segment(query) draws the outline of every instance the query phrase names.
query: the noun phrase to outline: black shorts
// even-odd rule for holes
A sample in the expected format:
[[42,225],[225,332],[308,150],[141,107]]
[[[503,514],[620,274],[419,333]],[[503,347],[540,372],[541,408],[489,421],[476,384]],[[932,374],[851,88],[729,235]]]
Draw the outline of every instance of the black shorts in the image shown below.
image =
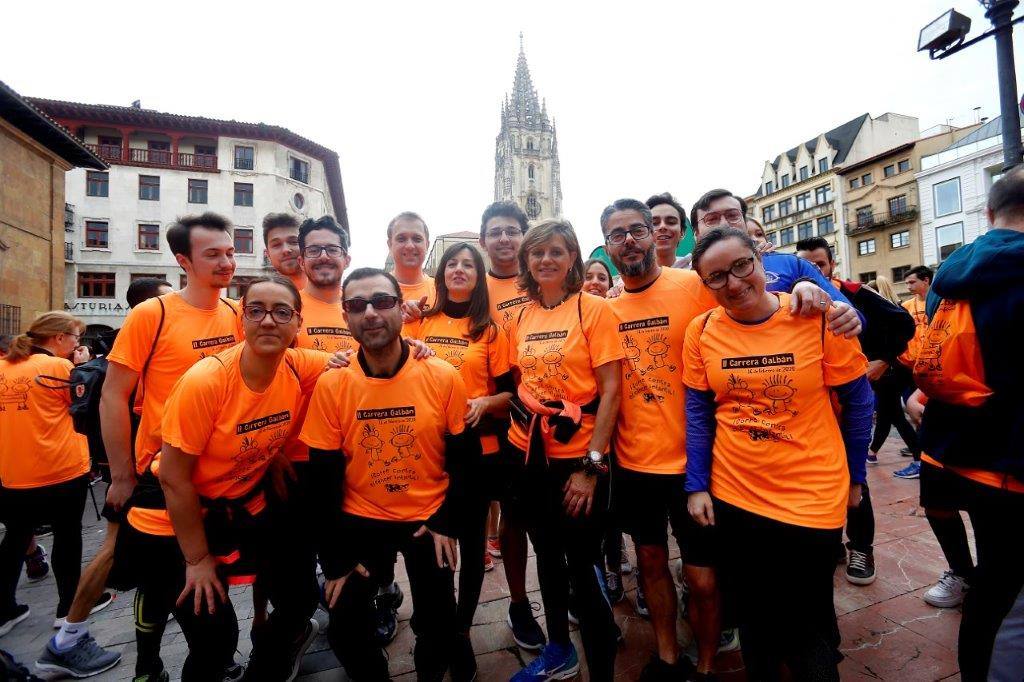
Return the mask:
[[107,579],[107,586],[118,591],[127,591],[136,588],[145,583],[145,577],[156,565],[162,568],[179,567],[184,571],[184,560],[176,536],[160,536],[144,533],[133,527],[130,523],[124,522],[119,527],[115,544],[112,567]]
[[943,510],[966,510],[969,493],[969,480],[956,474],[945,468],[936,466],[926,461],[922,461],[920,473],[920,503],[922,507]]
[[612,506],[615,517],[623,530],[632,537],[635,544],[667,547],[667,526],[671,524],[673,534],[679,545],[684,563],[689,565],[703,567],[714,566],[716,557],[715,536],[714,527],[702,527],[693,520],[687,509],[687,494],[685,490],[685,474],[653,474],[616,467],[612,475]]

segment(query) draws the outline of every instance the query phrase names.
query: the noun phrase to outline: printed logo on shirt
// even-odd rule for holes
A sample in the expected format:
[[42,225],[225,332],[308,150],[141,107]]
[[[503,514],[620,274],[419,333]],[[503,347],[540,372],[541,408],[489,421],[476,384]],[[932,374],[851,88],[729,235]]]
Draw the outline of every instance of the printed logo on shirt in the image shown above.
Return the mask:
[[446,345],[450,345],[462,347],[469,347],[469,342],[467,339],[463,338],[443,336],[426,336],[423,342],[429,345],[434,343]]
[[8,383],[3,375],[0,375],[0,412],[6,411],[7,406],[11,405],[15,406],[16,410],[28,410],[27,402],[29,393],[32,388],[32,382],[26,377],[20,378]]
[[526,304],[530,300],[528,296],[521,296],[497,304],[496,308],[500,311]]
[[193,349],[198,350],[206,349],[217,346],[229,344],[234,344],[236,340],[234,335],[223,336],[193,340],[192,345]]
[[[671,319],[667,316],[656,317],[623,322],[618,325],[618,331],[622,334],[621,343],[625,356],[624,367],[625,396],[629,400],[642,399],[644,403],[663,403],[667,397],[676,395],[670,376],[678,370],[678,366],[667,359],[672,349],[669,339],[668,330]],[[663,369],[669,374],[657,372]]]
[[[795,417],[798,413],[791,405],[797,392],[790,377],[784,374],[773,374],[760,383],[759,389],[751,389],[751,383],[741,375],[730,373],[728,381],[726,394],[734,403],[732,407],[733,419],[728,424],[732,429],[746,433],[751,442],[793,440],[786,425],[778,423],[771,418],[784,413]],[[749,376],[759,370],[743,367]]]
[[[263,473],[263,463],[280,453],[285,445],[289,433],[287,428],[278,428],[268,433],[251,433],[243,437],[238,453],[232,457],[233,466],[216,480],[223,481],[245,482]],[[266,439],[266,447],[261,446],[261,439],[264,435]],[[255,427],[258,431],[270,425],[264,422],[263,426]]]
[[658,327],[669,327],[669,319],[666,315],[662,317],[658,317],[627,322],[620,323],[617,329],[621,332],[625,332]]
[[[419,475],[410,463],[423,457],[417,445],[413,413],[405,418],[400,418],[396,424],[391,416],[384,416],[372,422],[365,423],[360,427],[358,444],[365,456],[367,466],[370,470],[370,487],[382,487],[388,493],[398,494],[407,491],[410,484],[419,479]],[[396,410],[409,410],[413,408],[393,408],[386,410],[358,411],[357,414],[370,412],[390,413]]]
[[522,296],[501,302],[496,305],[496,310],[501,313],[500,327],[506,332],[517,313],[519,308],[527,304],[530,300],[528,296]]
[[529,343],[563,339],[567,338],[568,332],[567,330],[563,330],[559,331],[543,332],[527,334],[524,340]]
[[795,365],[794,353],[779,353],[759,356],[727,357],[722,359],[721,363],[722,369],[754,369],[767,368],[773,370],[781,366],[787,366],[791,368]]
[[240,424],[236,425],[236,435],[240,435],[272,425],[290,421],[290,411],[285,411],[262,417]]
[[780,280],[780,276],[776,273],[765,269],[765,277],[766,287],[776,283]]
[[379,408],[374,409],[360,410],[355,411],[357,420],[376,420],[400,418],[415,418],[416,411],[414,406],[403,406],[399,407]]
[[342,327],[306,327],[306,333],[311,336],[322,335],[352,337],[350,330]]

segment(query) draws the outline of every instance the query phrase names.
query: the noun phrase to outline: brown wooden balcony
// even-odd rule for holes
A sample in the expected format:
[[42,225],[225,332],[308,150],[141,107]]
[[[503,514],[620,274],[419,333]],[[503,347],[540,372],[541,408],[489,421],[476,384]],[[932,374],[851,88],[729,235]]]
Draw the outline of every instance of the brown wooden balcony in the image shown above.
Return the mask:
[[125,149],[121,146],[106,144],[95,144],[85,143],[86,147],[108,162],[140,166],[217,172],[217,156],[212,154],[199,154],[167,150],[131,148]]

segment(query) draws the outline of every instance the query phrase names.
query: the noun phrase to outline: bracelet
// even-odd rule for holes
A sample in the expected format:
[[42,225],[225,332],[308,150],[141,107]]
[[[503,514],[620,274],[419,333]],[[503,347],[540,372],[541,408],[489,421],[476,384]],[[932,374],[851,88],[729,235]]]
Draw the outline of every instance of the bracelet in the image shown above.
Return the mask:
[[193,560],[189,560],[187,557],[184,559],[186,564],[190,566],[196,566],[206,558],[210,555],[208,551],[203,554],[197,559]]

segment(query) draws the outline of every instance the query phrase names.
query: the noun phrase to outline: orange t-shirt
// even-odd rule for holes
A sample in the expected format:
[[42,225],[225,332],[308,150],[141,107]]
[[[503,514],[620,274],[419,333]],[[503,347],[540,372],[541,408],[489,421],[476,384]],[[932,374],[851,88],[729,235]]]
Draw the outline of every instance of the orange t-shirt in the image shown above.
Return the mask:
[[928,331],[928,321],[925,302],[920,299],[916,295],[901,304],[911,315],[915,324],[915,334],[909,342],[906,350],[898,357],[899,361],[912,369],[916,360],[917,354]]
[[[617,320],[606,300],[586,293],[573,295],[554,308],[547,309],[534,300],[523,307],[521,315],[512,320],[509,327],[510,362],[520,368],[521,380],[534,396],[541,400],[566,400],[584,406],[599,396],[594,368],[624,358],[617,334]],[[545,434],[545,450],[548,457],[555,458],[581,457],[587,450],[594,429],[595,415],[583,415],[580,428],[566,445],[554,440],[553,433]],[[528,449],[527,435],[523,426],[513,420],[509,435],[510,442],[522,451]]]
[[846,384],[865,374],[866,359],[857,340],[838,337],[823,328],[822,318],[806,318],[789,312],[789,294],[778,294],[780,307],[768,320],[757,324],[742,324],[731,319],[721,307],[692,320],[686,333],[683,381],[688,388],[714,392],[716,399],[716,429],[711,472],[711,494],[732,505],[775,520],[804,527],[832,529],[844,526],[849,478],[843,438],[829,399],[830,387]]
[[[135,444],[136,469],[138,473],[143,473],[162,444],[160,428],[164,404],[177,380],[197,361],[235,345],[241,338],[239,331],[239,318],[235,308],[222,300],[211,310],[198,309],[184,301],[177,291],[160,297],[147,300],[131,310],[118,334],[108,359],[139,374],[139,388],[143,395],[141,419]],[[160,301],[165,305],[164,321],[144,378],[141,370],[153,348],[160,320]]]
[[75,432],[69,410],[71,396],[67,383],[42,378],[43,386],[35,380],[42,375],[68,380],[73,366],[70,361],[43,353],[35,353],[22,361],[14,363],[0,358],[0,483],[4,488],[21,489],[49,486],[70,480],[89,472],[90,462],[86,436]]
[[343,511],[358,516],[387,521],[425,521],[443,504],[448,485],[448,477],[445,471],[445,435],[463,433],[466,408],[466,393],[458,371],[448,363],[435,357],[419,360],[410,357],[392,378],[367,377],[359,360],[347,367],[324,374],[317,383],[300,437],[309,447],[327,450],[342,450],[346,459]]
[[695,271],[663,268],[659,277],[649,287],[637,292],[623,291],[620,296],[607,300],[618,321],[618,334],[625,358],[622,364],[622,392],[615,438],[615,461],[624,468],[639,472],[659,474],[679,474],[685,472],[685,398],[682,381],[682,351],[687,327],[693,318],[718,305]]
[[486,278],[492,319],[506,334],[512,321],[518,317],[519,310],[529,302],[529,297],[519,289],[516,283],[517,277],[497,277],[488,272]]
[[300,294],[302,302],[302,325],[296,337],[296,347],[318,350],[332,353],[337,351],[356,350],[358,346],[345,322],[340,302],[336,304],[327,304],[303,291]]
[[[161,432],[164,442],[197,458],[191,479],[199,496],[212,499],[232,499],[244,496],[260,483],[271,459],[296,437],[295,419],[303,402],[303,395],[312,392],[329,356],[323,353],[309,350],[288,349],[269,386],[259,393],[250,389],[242,378],[240,361],[244,344],[239,345],[200,361],[191,367],[175,385],[165,404]],[[175,534],[166,510],[132,508],[127,517],[133,527],[150,534],[167,536]],[[259,494],[246,504],[249,513],[256,514],[265,508],[265,498]],[[151,466],[159,474],[159,453]]]
[[416,302],[417,304],[425,295],[427,298],[426,305],[428,309],[434,305],[436,298],[436,292],[433,278],[423,275],[423,279],[419,282],[415,284],[405,284],[399,283],[400,290],[404,301]]
[[[493,379],[510,371],[507,336],[495,327],[488,330],[475,342],[468,338],[470,322],[469,318],[452,318],[442,312],[419,320],[411,329],[412,335],[425,343],[440,357],[457,369],[464,383],[467,399],[493,395]],[[498,452],[498,441],[495,435],[481,435],[484,455]]]

